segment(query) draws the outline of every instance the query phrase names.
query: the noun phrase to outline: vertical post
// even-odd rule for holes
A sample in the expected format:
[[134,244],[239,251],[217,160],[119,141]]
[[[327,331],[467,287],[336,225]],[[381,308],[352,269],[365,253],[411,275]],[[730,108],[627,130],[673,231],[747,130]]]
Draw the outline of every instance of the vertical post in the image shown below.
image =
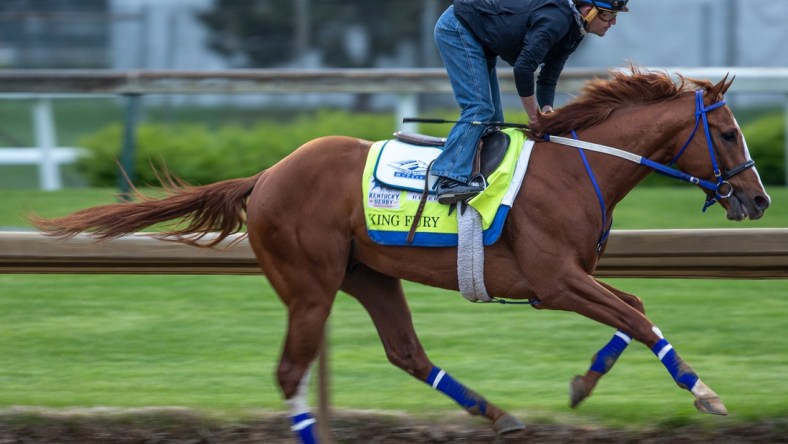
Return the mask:
[[725,30],[726,28],[725,59],[725,65],[731,67],[736,66],[738,59],[738,46],[739,42],[738,23],[739,18],[738,7],[738,0],[727,0],[725,9],[727,12]]
[[56,139],[51,99],[47,98],[40,98],[34,103],[33,110],[33,117],[36,148],[40,153],[39,170],[39,182],[41,189],[48,191],[58,190],[62,187],[59,168],[53,153],[56,143]]
[[422,2],[421,18],[420,23],[421,30],[420,34],[421,48],[420,54],[421,58],[421,66],[440,66],[440,60],[437,56],[438,52],[433,37],[433,31],[435,24],[442,13],[440,6],[437,0],[428,0]]
[[296,60],[301,64],[306,63],[306,57],[309,51],[311,36],[310,28],[311,24],[310,5],[310,0],[296,0],[295,3],[295,52]]
[[408,131],[412,132],[416,130],[416,123],[403,123],[403,118],[408,117],[416,117],[418,114],[418,106],[417,95],[414,93],[408,93],[406,94],[400,94],[398,98],[396,115],[397,121],[394,126],[403,131]]
[[329,328],[327,322],[324,329],[324,333],[320,349],[318,364],[318,414],[319,418],[318,425],[318,432],[322,443],[328,444],[333,442],[332,435],[330,429],[330,382],[329,378],[330,372],[328,358],[328,338]]
[[713,66],[711,49],[713,44],[712,33],[712,19],[713,7],[706,1],[700,4],[700,19],[699,28],[700,32],[699,43],[701,62],[701,66]]
[[123,138],[120,156],[120,170],[118,176],[118,184],[121,199],[128,202],[131,198],[131,185],[134,181],[135,177],[134,165],[135,161],[136,141],[136,127],[138,122],[140,101],[141,97],[139,94],[128,94],[124,96],[125,102],[124,129]]
[[784,173],[785,181],[785,186],[788,187],[788,92],[784,96],[784,111],[783,109],[784,117],[784,163],[785,169]]

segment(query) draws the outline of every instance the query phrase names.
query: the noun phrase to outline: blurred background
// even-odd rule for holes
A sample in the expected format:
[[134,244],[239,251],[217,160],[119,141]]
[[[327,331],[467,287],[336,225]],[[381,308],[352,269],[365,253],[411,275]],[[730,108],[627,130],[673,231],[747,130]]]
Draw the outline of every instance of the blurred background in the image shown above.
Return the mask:
[[[166,164],[169,171],[193,185],[251,175],[273,164],[306,141],[329,134],[342,134],[374,140],[386,139],[401,126],[403,94],[316,90],[258,93],[131,93],[79,92],[35,92],[35,83],[14,90],[3,76],[48,73],[62,77],[105,73],[165,72],[268,72],[305,73],[344,69],[443,71],[432,36],[435,20],[451,2],[446,0],[0,0],[0,231],[32,230],[24,216],[33,211],[48,218],[116,200],[119,161],[131,145],[135,183],[142,187],[157,182],[151,166]],[[416,325],[432,358],[496,402],[530,421],[658,427],[660,431],[685,424],[703,424],[702,438],[713,428],[745,421],[773,421],[784,439],[788,414],[788,337],[784,334],[788,310],[785,279],[651,279],[611,279],[616,286],[647,299],[650,316],[725,398],[732,412],[728,422],[702,420],[646,347],[633,347],[584,408],[571,412],[566,404],[566,383],[610,337],[609,328],[567,312],[538,312],[467,303],[452,292],[406,284]],[[0,426],[7,407],[173,406],[234,412],[263,408],[277,413],[283,409],[273,374],[286,321],[283,308],[262,276],[167,275],[163,276],[0,274]],[[788,228],[785,131],[788,107],[788,0],[630,0],[630,9],[604,38],[590,36],[570,59],[565,73],[621,68],[630,63],[682,72],[719,67],[708,79],[717,82],[728,72],[741,75],[726,97],[741,125],[760,174],[774,200],[764,219],[732,225],[717,206],[702,214],[703,194],[693,186],[659,177],[651,178],[616,208],[615,229],[730,228]],[[368,317],[349,297],[339,297],[332,318],[332,405],[341,408],[404,411],[432,415],[458,411],[455,405],[388,363]],[[411,111],[423,117],[455,119],[459,113],[451,93],[415,89]],[[525,121],[515,93],[506,92],[507,121]],[[448,132],[449,125],[421,125],[416,130],[437,136]],[[785,249],[775,237],[755,246]],[[577,89],[564,88],[556,103],[565,103]],[[509,66],[501,62],[499,74],[511,74]]]
[[[217,71],[235,69],[266,69],[309,70],[359,68],[408,69],[443,68],[432,37],[434,24],[450,0],[79,0],[5,0],[0,3],[0,70],[140,70]],[[193,184],[251,174],[270,165],[306,140],[325,134],[347,134],[370,139],[387,138],[398,127],[397,94],[319,93],[306,92],[294,94],[195,94],[143,95],[138,104],[135,148],[139,182],[151,181],[150,159],[179,165],[173,171]],[[788,31],[784,24],[788,3],[765,0],[632,0],[629,13],[621,15],[613,30],[604,39],[590,35],[568,62],[567,70],[617,68],[631,63],[651,67],[724,67],[734,74],[739,69],[788,67],[788,51],[782,50]],[[0,95],[0,188],[52,188],[115,185],[128,104],[117,95],[45,95],[16,91]],[[745,132],[762,176],[769,185],[785,184],[785,133],[788,96],[784,89],[738,92],[735,82],[729,99]],[[454,118],[457,113],[452,95],[420,93],[413,109],[423,116]],[[28,152],[18,150],[44,144],[61,148],[55,180],[44,178]],[[507,120],[524,120],[515,94],[507,93]],[[418,129],[441,136],[449,128],[432,126]],[[569,99],[571,91],[558,96],[558,105]],[[502,62],[500,72],[511,69]]]
[[[4,0],[0,5],[0,64],[6,68],[178,69],[195,70],[253,67],[260,68],[283,67],[309,68],[342,67],[441,67],[432,37],[433,24],[451,1],[445,0],[99,0]],[[659,2],[631,0],[629,14],[622,14],[613,31],[604,39],[591,36],[568,62],[570,67],[609,67],[629,60],[651,66],[788,66],[788,54],[783,47],[788,31],[783,19],[788,13],[787,3],[768,0],[663,0]]]

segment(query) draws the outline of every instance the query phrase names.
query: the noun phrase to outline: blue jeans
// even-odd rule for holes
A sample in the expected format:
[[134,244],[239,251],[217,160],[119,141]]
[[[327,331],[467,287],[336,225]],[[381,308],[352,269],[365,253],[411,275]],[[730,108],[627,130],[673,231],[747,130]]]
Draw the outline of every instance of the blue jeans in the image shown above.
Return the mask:
[[498,80],[495,66],[498,58],[486,56],[482,45],[464,25],[458,21],[454,13],[454,9],[451,5],[442,15],[435,26],[434,37],[440,54],[447,71],[456,99],[461,109],[460,123],[455,124],[448,136],[444,149],[432,166],[431,173],[438,176],[447,177],[465,183],[469,182],[472,172],[472,163],[480,137],[485,129],[486,125],[472,125],[472,121],[489,122],[503,122],[503,115]]

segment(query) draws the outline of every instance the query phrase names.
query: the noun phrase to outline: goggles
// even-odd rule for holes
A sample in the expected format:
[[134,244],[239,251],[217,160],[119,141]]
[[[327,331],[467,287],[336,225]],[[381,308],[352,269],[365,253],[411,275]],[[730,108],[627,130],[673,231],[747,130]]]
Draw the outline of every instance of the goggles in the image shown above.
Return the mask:
[[595,17],[605,22],[611,22],[616,19],[617,13],[618,12],[599,8],[597,8],[598,12]]

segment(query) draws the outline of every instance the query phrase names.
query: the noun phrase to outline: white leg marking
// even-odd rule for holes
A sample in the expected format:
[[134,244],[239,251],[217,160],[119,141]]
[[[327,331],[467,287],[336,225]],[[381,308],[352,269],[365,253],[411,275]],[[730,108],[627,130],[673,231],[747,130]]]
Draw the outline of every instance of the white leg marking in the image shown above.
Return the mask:
[[287,405],[288,404],[291,416],[295,416],[301,414],[310,412],[308,405],[308,390],[311,372],[311,370],[307,370],[300,381],[298,388],[294,396],[290,399],[286,400]]
[[704,383],[699,379],[698,379],[696,383],[692,389],[691,388],[691,393],[697,398],[703,398],[711,396],[717,396],[717,394],[712,390]]

